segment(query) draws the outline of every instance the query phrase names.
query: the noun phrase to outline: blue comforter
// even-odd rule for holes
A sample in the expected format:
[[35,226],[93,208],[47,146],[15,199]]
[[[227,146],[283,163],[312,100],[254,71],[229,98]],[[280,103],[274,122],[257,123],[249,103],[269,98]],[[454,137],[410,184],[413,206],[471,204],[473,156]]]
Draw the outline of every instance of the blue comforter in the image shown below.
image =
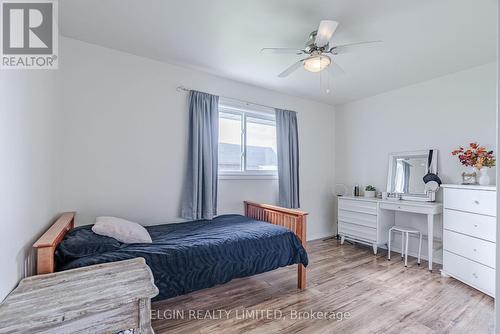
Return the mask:
[[64,270],[102,263],[130,259],[136,257],[143,257],[151,268],[156,285],[160,291],[155,300],[168,298],[227,282],[233,279],[258,274],[288,265],[301,263],[307,266],[308,262],[307,254],[296,235],[285,228],[239,215],[224,215],[211,220],[201,220],[183,223],[169,224],[146,227],[153,240],[153,244],[123,244],[112,238],[97,235],[91,231],[91,225],[74,228],[67,234],[56,250],[56,270]]

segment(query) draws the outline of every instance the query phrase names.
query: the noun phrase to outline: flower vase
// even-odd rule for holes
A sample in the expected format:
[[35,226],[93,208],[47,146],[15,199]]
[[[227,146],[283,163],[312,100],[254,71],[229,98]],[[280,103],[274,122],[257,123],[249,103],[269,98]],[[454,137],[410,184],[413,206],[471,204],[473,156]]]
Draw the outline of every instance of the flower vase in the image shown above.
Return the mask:
[[477,171],[478,175],[478,184],[482,186],[486,186],[490,184],[490,178],[488,174],[488,168],[483,167]]

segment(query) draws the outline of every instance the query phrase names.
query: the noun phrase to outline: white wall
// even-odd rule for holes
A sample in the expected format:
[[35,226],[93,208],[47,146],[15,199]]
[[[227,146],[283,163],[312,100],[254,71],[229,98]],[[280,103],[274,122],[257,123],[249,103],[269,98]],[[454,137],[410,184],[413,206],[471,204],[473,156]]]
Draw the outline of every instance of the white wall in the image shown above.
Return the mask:
[[[78,211],[78,224],[91,223],[95,216],[106,214],[123,216],[147,225],[178,220],[183,177],[186,157],[187,125],[186,94],[177,92],[176,87],[180,85],[220,95],[297,111],[299,120],[301,189],[302,209],[309,211],[308,240],[333,234],[332,188],[334,169],[334,107],[293,97],[184,68],[69,39],[64,37],[61,42],[60,72],[62,76],[63,136],[62,209]],[[272,180],[221,180],[219,187],[219,213],[241,212],[243,199],[275,204],[277,196],[277,182]]]
[[[460,146],[475,141],[495,150],[496,136],[496,64],[492,63],[435,79],[336,107],[336,182],[348,185],[349,189],[356,184],[364,185],[371,184],[384,191],[386,187],[388,160],[388,154],[392,152],[407,151],[434,148],[439,150],[438,164],[439,174],[444,183],[461,183],[461,174],[463,170],[456,157],[451,156],[451,151]],[[425,226],[421,217],[409,215],[399,215],[399,220]],[[495,169],[489,173],[494,182],[495,176]],[[436,226],[436,234],[441,235],[440,226]]]
[[31,272],[33,265],[31,254],[31,245],[49,225],[57,214],[56,173],[56,158],[57,108],[55,96],[56,71],[42,70],[3,70],[0,75],[0,155],[2,159],[0,166],[0,211],[1,215],[0,254],[1,271],[0,278],[0,301],[4,298],[23,276]]

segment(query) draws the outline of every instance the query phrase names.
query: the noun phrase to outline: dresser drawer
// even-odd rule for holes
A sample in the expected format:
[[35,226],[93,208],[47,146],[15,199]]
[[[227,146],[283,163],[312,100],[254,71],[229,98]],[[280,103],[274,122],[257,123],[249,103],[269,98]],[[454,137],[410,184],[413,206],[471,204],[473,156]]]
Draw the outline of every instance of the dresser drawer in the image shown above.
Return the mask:
[[377,216],[370,214],[363,213],[359,212],[349,211],[341,209],[338,212],[338,219],[345,222],[350,223],[352,223],[369,227],[376,228],[377,224]]
[[339,199],[338,208],[340,210],[352,211],[357,212],[375,215],[377,215],[377,204],[376,202],[372,202],[360,200]]
[[449,252],[445,250],[443,253],[443,262],[444,266],[443,268],[446,273],[464,282],[465,283],[477,288],[494,297],[495,291],[495,270],[455,254]]
[[350,223],[339,220],[338,229],[340,235],[348,236],[362,240],[373,242],[376,242],[376,229],[360,225]]
[[443,242],[444,250],[454,253],[488,266],[495,269],[496,247],[495,243],[479,239],[445,229],[443,233]]
[[458,232],[493,242],[496,242],[496,219],[495,217],[476,214],[457,211],[449,209],[444,209],[444,220],[443,224],[444,228],[450,230]]
[[446,188],[444,194],[444,205],[445,209],[452,209],[469,212],[493,216],[496,216],[496,191],[475,190]]

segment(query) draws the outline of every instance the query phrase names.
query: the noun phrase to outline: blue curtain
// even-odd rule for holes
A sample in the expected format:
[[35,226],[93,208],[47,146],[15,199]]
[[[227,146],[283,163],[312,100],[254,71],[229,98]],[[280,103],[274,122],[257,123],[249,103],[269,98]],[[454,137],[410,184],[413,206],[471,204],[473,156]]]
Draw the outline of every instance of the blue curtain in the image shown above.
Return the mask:
[[300,208],[299,193],[299,156],[298,135],[297,118],[295,112],[286,110],[275,109],[276,117],[277,149],[279,184],[279,205],[288,208]]
[[190,91],[188,100],[189,110],[189,126],[188,159],[186,178],[181,213],[182,217],[188,219],[211,219],[217,215],[218,150],[218,103],[219,97],[205,93],[196,91]]

